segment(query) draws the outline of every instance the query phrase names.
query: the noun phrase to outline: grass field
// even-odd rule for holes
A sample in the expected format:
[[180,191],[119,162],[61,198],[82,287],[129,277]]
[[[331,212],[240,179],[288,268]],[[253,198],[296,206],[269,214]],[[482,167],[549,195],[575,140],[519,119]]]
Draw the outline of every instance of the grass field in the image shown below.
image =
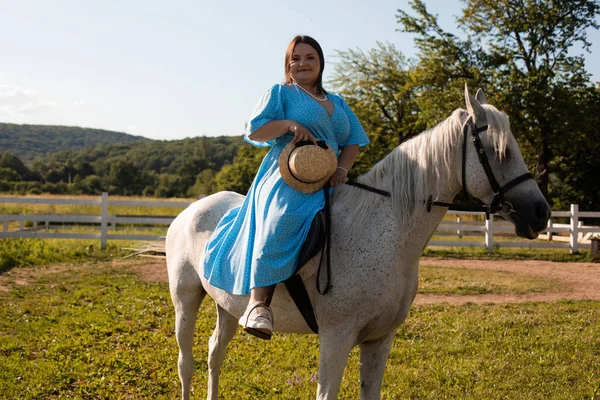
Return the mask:
[[487,294],[514,294],[537,293],[561,290],[561,285],[556,281],[538,276],[518,275],[506,272],[430,266],[422,265],[419,268],[419,293],[452,294],[466,295]]
[[[0,398],[13,399],[173,399],[179,397],[179,383],[176,370],[177,348],[174,336],[173,312],[166,284],[142,282],[125,264],[118,267],[107,261],[84,262],[22,268],[4,275],[6,289],[0,293]],[[600,301],[563,301],[552,303],[527,303],[511,305],[415,306],[398,331],[388,363],[382,399],[596,399],[600,397]],[[317,384],[318,342],[315,336],[277,335],[268,343],[241,333],[231,342],[221,378],[221,397],[227,399],[314,399]],[[480,271],[469,271],[458,268],[442,271],[433,266],[421,271],[421,292],[461,293],[461,287],[479,287],[487,281],[487,291],[497,293],[553,290],[552,282],[543,280],[523,282],[505,274],[482,276]],[[201,307],[195,341],[196,372],[193,398],[205,398],[207,342],[215,322],[214,306],[208,298]],[[351,354],[342,384],[340,399],[359,399],[359,359],[356,349]]]
[[0,274],[15,267],[26,266],[40,265],[63,262],[104,261],[112,259],[116,257],[124,257],[131,252],[122,250],[121,247],[114,244],[108,244],[105,249],[101,249],[99,241],[47,239],[4,238],[0,240]]
[[571,254],[568,249],[545,249],[507,248],[497,248],[492,252],[488,253],[484,247],[429,247],[424,250],[423,255],[427,257],[442,257],[468,259],[483,259],[500,260],[504,259],[511,260],[542,260],[560,262],[588,262],[593,260],[589,250],[581,250],[577,253]]

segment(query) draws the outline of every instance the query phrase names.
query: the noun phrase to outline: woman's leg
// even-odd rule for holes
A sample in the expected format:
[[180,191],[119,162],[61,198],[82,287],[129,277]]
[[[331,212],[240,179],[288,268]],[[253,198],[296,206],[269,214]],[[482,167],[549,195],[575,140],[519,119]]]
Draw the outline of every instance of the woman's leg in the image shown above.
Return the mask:
[[251,289],[250,304],[253,304],[257,302],[264,302],[267,306],[271,306],[270,305],[275,288],[275,285],[265,287],[258,287]]

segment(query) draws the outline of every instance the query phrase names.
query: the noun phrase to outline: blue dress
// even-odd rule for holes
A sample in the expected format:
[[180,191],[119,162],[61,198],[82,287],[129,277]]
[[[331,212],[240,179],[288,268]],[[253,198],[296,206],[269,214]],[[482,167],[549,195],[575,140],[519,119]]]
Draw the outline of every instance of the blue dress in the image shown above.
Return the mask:
[[214,286],[236,295],[247,295],[252,288],[269,286],[288,279],[295,269],[301,247],[306,237],[315,214],[324,207],[324,195],[322,190],[311,194],[306,194],[292,188],[283,181],[279,172],[278,163],[280,152],[293,138],[291,131],[269,142],[252,141],[249,136],[270,120],[293,120],[305,127],[319,140],[324,140],[338,155],[341,148],[348,145],[366,146],[369,140],[358,119],[339,95],[327,94],[335,108],[330,117],[325,108],[294,85],[276,84],[265,93],[258,103],[248,124],[244,140],[259,147],[272,146],[263,161],[242,205],[231,210],[223,216],[205,249],[204,276]]

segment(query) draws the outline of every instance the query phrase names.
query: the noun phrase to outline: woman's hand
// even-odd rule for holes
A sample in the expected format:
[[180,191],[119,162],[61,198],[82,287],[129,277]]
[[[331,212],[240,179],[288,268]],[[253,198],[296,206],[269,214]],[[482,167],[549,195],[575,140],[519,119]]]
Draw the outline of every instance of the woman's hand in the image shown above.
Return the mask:
[[344,168],[340,167],[338,167],[335,172],[331,177],[329,182],[330,186],[335,187],[335,186],[345,184],[348,180],[347,176],[347,172]]
[[297,142],[304,141],[310,141],[316,145],[317,141],[313,134],[309,130],[298,123],[292,120],[289,126],[289,131],[294,132],[294,137],[292,143],[296,144]]

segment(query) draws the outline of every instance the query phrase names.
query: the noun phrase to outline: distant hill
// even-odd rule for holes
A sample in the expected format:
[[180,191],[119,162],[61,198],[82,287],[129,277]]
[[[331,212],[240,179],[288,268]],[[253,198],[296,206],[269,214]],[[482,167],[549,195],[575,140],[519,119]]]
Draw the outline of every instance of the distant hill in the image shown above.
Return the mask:
[[0,123],[0,153],[7,151],[17,156],[26,164],[30,164],[36,157],[67,150],[75,150],[92,147],[103,144],[108,145],[119,143],[148,142],[153,140],[144,137],[131,135],[119,132],[109,131],[97,129],[63,126],[25,125]]
[[42,162],[49,166],[70,163],[74,165],[91,164],[96,174],[107,175],[111,165],[120,161],[128,162],[141,171],[153,171],[160,174],[165,173],[194,176],[204,169],[211,169],[218,172],[224,164],[231,164],[240,146],[250,146],[239,136],[202,137],[188,138],[180,140],[162,141],[151,141],[139,143],[118,143],[106,145],[99,145],[82,149],[65,150],[50,154],[42,158]]

